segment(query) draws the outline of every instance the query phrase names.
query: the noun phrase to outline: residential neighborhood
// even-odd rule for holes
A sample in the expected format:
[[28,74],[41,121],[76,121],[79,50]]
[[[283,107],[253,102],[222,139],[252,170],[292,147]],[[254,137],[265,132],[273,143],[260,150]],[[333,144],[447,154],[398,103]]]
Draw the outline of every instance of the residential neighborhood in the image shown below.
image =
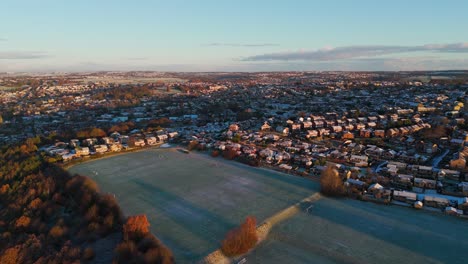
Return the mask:
[[330,164],[336,167],[350,195],[366,200],[407,204],[411,206],[443,208],[448,214],[467,215],[468,179],[466,161],[468,154],[467,113],[466,108],[468,83],[434,77],[429,81],[420,81],[409,73],[402,73],[398,77],[375,73],[278,73],[240,74],[227,77],[222,74],[203,75],[203,82],[199,73],[194,76],[179,74],[172,76],[145,73],[138,77],[152,78],[143,83],[127,84],[118,81],[129,76],[111,72],[87,82],[82,81],[92,77],[76,75],[16,77],[2,75],[2,83],[10,84],[21,83],[22,88],[1,91],[3,123],[0,127],[0,140],[7,144],[28,138],[41,137],[49,140],[42,148],[53,161],[66,163],[100,155],[154,146],[169,142],[182,145],[192,143],[192,148],[212,152],[231,152],[231,157],[250,165],[263,166],[313,179],[319,177],[322,170]]

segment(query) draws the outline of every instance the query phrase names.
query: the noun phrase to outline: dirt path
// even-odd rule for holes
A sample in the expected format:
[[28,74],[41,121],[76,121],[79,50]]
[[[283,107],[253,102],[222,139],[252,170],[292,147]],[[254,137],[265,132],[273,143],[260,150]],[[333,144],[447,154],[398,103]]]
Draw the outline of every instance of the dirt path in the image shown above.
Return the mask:
[[[257,227],[257,232],[258,240],[257,245],[263,242],[268,236],[272,228],[279,223],[284,221],[294,216],[300,212],[305,210],[314,202],[318,200],[322,197],[320,193],[316,193],[289,207],[264,220],[262,224]],[[221,251],[221,249],[218,249],[205,257],[200,263],[209,264],[225,264],[232,263],[233,261],[242,259],[246,254],[242,256],[239,256],[234,259],[232,259],[224,255]]]

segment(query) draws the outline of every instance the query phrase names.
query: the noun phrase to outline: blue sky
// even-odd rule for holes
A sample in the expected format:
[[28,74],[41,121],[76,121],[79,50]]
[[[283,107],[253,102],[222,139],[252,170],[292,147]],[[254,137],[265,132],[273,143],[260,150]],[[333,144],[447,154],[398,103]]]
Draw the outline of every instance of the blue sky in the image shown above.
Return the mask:
[[440,69],[468,69],[468,1],[417,1],[338,0],[316,1],[310,0],[268,1],[258,0],[254,1],[168,0],[113,1],[103,0],[60,1],[44,0],[2,0],[0,4],[0,71],[84,71],[107,70],[216,71],[320,70],[411,70]]

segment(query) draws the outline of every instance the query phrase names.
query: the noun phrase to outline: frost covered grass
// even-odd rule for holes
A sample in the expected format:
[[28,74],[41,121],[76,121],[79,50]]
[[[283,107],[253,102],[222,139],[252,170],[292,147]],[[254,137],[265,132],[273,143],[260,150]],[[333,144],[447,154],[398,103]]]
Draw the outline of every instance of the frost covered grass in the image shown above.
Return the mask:
[[315,263],[466,263],[468,243],[466,236],[468,232],[468,224],[466,220],[448,216],[438,213],[422,212],[414,209],[395,206],[386,206],[346,199],[339,200],[323,198],[314,203],[308,214],[302,212],[272,228],[267,239],[246,258],[249,263],[311,263],[311,259]]
[[309,180],[259,168],[249,167],[245,165],[196,153],[185,154],[173,149],[150,149],[145,151],[137,152],[84,163],[71,168],[69,172],[87,175],[93,178],[104,192],[115,194],[122,208],[127,215],[146,214],[151,224],[151,231],[172,250],[178,263],[191,263],[199,260],[209,253],[218,248],[227,231],[238,225],[249,215],[255,216],[259,222],[292,205],[318,191],[318,184]]

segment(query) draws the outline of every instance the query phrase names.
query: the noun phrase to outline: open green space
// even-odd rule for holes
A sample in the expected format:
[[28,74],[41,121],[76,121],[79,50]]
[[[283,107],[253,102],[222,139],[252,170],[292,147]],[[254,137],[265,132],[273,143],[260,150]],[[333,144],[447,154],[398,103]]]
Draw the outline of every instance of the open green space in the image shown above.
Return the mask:
[[150,149],[148,150],[83,163],[71,168],[70,172],[90,176],[98,183],[102,191],[115,194],[124,212],[129,215],[146,213],[152,225],[152,232],[173,250],[177,263],[191,263],[199,260],[219,247],[220,243],[227,231],[236,226],[249,215],[254,215],[260,221],[318,191],[318,184],[309,180],[259,168],[254,168],[197,153],[184,154],[174,149]]
[[302,212],[272,228],[268,238],[246,257],[248,263],[384,263],[467,263],[468,255],[468,240],[466,236],[468,232],[468,221],[436,213],[424,212],[409,208],[394,206],[387,206],[346,199],[340,200],[322,198],[314,203],[308,213]]
[[[71,172],[87,175],[95,179],[103,191],[115,194],[122,208],[127,215],[147,213],[152,225],[152,232],[172,249],[178,263],[191,263],[196,262],[219,247],[221,241],[227,231],[237,225],[248,215],[255,215],[260,223],[269,217],[318,191],[318,184],[305,179],[259,168],[254,168],[197,153],[184,154],[174,149],[150,149],[143,151],[83,163],[71,168]],[[424,212],[402,207],[378,205],[355,200],[322,198],[312,204],[308,213],[303,211],[275,225],[265,241],[245,257],[249,263],[465,263],[468,258],[468,221],[436,213]]]

